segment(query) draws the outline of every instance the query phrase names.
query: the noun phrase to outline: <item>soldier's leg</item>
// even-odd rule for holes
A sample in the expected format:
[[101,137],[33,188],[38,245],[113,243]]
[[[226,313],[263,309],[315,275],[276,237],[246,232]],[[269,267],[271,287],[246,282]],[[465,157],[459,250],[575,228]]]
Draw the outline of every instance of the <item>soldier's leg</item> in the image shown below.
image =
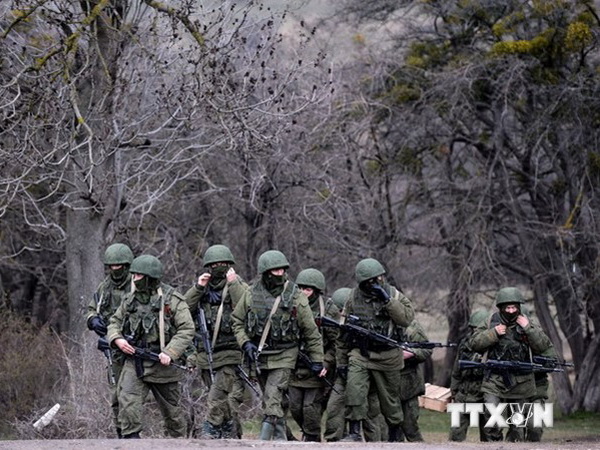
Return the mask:
[[387,425],[385,430],[382,429],[382,425],[385,421],[382,417],[379,400],[374,382],[370,386],[369,393],[367,399],[368,408],[367,413],[367,417],[363,422],[363,431],[366,442],[379,442],[383,440],[387,440]]
[[[527,422],[527,426],[525,430],[525,441],[532,442],[540,442],[543,434],[543,427],[533,427],[533,422],[531,419]],[[546,400],[541,398],[536,398],[530,401],[532,403],[537,403],[542,405],[545,405]]]
[[122,358],[118,358],[113,355],[113,361],[112,370],[114,377],[115,381],[115,385],[109,385],[111,396],[111,407],[113,415],[113,419],[118,437],[120,438],[122,435],[121,427],[120,427],[118,418],[119,414],[118,389],[118,382],[120,378],[123,367],[123,362]]
[[362,367],[350,361],[348,371],[348,376],[346,386],[346,400],[347,414],[346,418],[348,422],[349,433],[347,437],[342,440],[350,441],[362,441],[361,423],[367,416],[367,405],[364,400],[368,394],[370,383],[370,371],[364,367]]
[[[465,440],[467,435],[469,424],[470,422],[469,415],[465,414],[460,414],[460,421],[459,426],[455,428],[451,427],[450,430],[449,439],[450,441],[461,442]],[[464,403],[466,398],[463,394],[457,393],[454,399],[454,403]],[[483,418],[480,415],[480,422]],[[480,428],[484,425],[480,423]]]
[[[239,413],[240,407],[244,400],[245,384],[236,371],[234,366],[228,366],[232,373],[232,377],[231,388],[228,397],[230,416],[228,423],[224,424],[223,429],[223,437],[226,438],[230,437],[232,438],[241,439],[243,432],[242,426],[239,419]],[[229,422],[231,423],[231,431],[229,431]]]
[[143,402],[148,393],[149,388],[142,380],[137,377],[134,366],[132,361],[128,360],[124,365],[117,387],[119,406],[119,424],[121,428],[121,432],[124,437],[137,434],[142,430],[142,416]]
[[[503,433],[501,429],[496,426],[492,427],[485,427],[485,425],[490,418],[491,417],[487,409],[484,409],[484,428],[485,440],[486,442],[495,441],[503,441]],[[484,393],[484,403],[491,403],[497,406],[500,402],[500,398],[498,396],[488,393]]]
[[295,386],[289,386],[287,393],[288,397],[288,402],[289,410],[293,419],[298,425],[303,432],[304,430],[304,410],[303,406],[304,402],[304,396],[307,389]]
[[404,418],[401,427],[405,437],[408,442],[422,442],[423,438],[419,428],[418,421],[420,409],[419,411],[418,397],[416,396],[402,402],[402,405]]
[[318,388],[306,388],[304,393],[303,404],[303,434],[304,432],[303,440],[308,441],[317,442],[321,442],[321,421],[323,414],[323,406],[325,395],[325,389],[320,387]]
[[229,400],[228,398],[232,383],[231,374],[226,371],[226,366],[214,370],[214,381],[210,386],[207,401],[207,414],[202,429],[202,434],[204,438],[211,439],[217,439],[222,437],[222,425],[230,417],[229,408]]
[[[285,427],[285,415],[283,407],[283,397],[287,389],[291,372],[290,369],[274,369],[269,371],[266,378],[262,377],[263,383],[263,401],[265,418],[263,422],[263,427],[265,430],[264,439],[269,439],[286,440]],[[261,430],[261,440],[263,435]],[[268,371],[264,370],[263,373]]]
[[335,382],[334,387],[338,392],[332,390],[326,408],[326,415],[325,432],[324,437],[327,442],[333,442],[338,441],[342,438],[345,425],[345,380],[338,376]]
[[[506,434],[505,440],[508,442],[525,442],[525,423],[521,426],[517,426],[511,423],[509,424],[509,428]],[[507,418],[513,416],[513,414],[518,413],[520,414],[522,410],[526,413],[523,409],[524,400],[504,400],[505,402],[510,404],[507,407]],[[512,407],[511,409],[511,405],[515,405]]]
[[398,441],[401,432],[400,425],[403,420],[403,414],[400,399],[400,395],[401,375],[399,370],[391,371],[372,371],[373,379],[375,383],[382,413],[388,425],[389,429],[388,441],[393,442]]
[[171,382],[169,383],[151,383],[150,387],[163,417],[165,424],[165,429],[168,436],[173,437],[185,437],[187,428],[187,421],[184,410],[180,407],[181,392],[179,382]]

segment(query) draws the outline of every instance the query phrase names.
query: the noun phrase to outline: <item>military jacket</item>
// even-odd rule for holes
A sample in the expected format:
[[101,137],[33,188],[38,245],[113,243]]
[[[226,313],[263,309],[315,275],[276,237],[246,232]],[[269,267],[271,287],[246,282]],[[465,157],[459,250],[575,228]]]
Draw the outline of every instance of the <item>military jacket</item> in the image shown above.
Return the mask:
[[[538,327],[534,321],[530,320],[528,326],[524,328],[515,323],[507,324],[499,313],[495,312],[488,318],[488,323],[478,328],[469,341],[470,347],[475,351],[485,353],[484,360],[489,359],[511,361],[532,362],[531,353],[540,354],[545,351],[551,346],[551,342],[545,333]],[[499,373],[491,372],[489,376],[485,376],[481,387],[482,392],[492,394],[501,398],[512,399],[529,398],[535,390],[534,373],[512,372]],[[507,325],[507,331],[505,335],[499,337],[494,327],[501,323]]]
[[[425,393],[425,384],[422,363],[432,356],[433,349],[420,349],[414,348],[410,350],[415,356],[404,360],[404,367],[401,371],[401,379],[400,400],[405,401]],[[405,332],[406,342],[426,342],[429,340],[423,328],[417,321],[413,320],[413,322],[407,327]]]
[[465,360],[477,362],[481,362],[483,355],[473,350],[469,345],[469,340],[473,333],[473,329],[469,327],[469,332],[459,343],[457,350],[457,357],[454,363],[451,378],[451,391],[453,396],[458,400],[465,402],[478,402],[482,400],[483,396],[481,392],[481,386],[485,371],[481,368],[459,369],[459,360]]
[[[177,362],[191,346],[194,335],[194,323],[184,298],[171,286],[161,283],[162,297],[156,290],[147,302],[142,302],[137,292],[128,294],[110,320],[107,337],[112,346],[117,338],[128,338],[135,346],[147,348],[156,353],[164,352]],[[181,380],[183,372],[171,366],[164,366],[160,362],[144,361],[144,380],[157,383],[163,383]],[[161,350],[160,345],[159,317],[162,304],[164,315],[164,325],[165,347]],[[133,358],[128,356],[126,363],[132,363]]]
[[[295,368],[301,337],[306,351],[313,362],[323,362],[323,343],[308,302],[307,298],[299,289],[295,283],[288,282],[281,296],[281,300],[271,322],[269,333],[266,340],[266,344],[259,360],[260,365],[269,369],[287,368],[291,369]],[[233,329],[240,348],[246,341],[251,341],[258,346],[275,300],[263,285],[262,280],[258,279],[249,289],[244,289],[239,284],[232,284],[230,290],[233,301],[237,303],[232,315]]]
[[[231,316],[236,304],[232,299],[228,285],[219,291],[221,295],[225,294],[223,301],[222,317],[220,322],[218,334],[214,342],[213,355],[213,369],[221,367],[225,365],[238,365],[241,361],[242,354],[235,337]],[[196,326],[196,335],[194,341],[197,352],[195,360],[197,365],[202,369],[209,370],[207,355],[201,338],[199,334],[200,330],[198,312],[200,307],[204,312],[211,345],[213,344],[214,331],[216,327],[220,305],[218,304],[212,305],[207,302],[203,301],[207,288],[196,284],[185,293],[185,300],[189,307]],[[243,289],[248,289],[247,285],[239,276],[236,282],[240,283]]]
[[[324,365],[328,371],[328,379],[333,382],[335,373],[336,345],[339,333],[338,329],[331,327],[321,327],[319,319],[322,314],[338,322],[341,316],[339,310],[330,298],[326,300],[320,295],[313,303],[309,305],[323,341],[324,351]],[[300,357],[296,363],[296,368],[293,372],[289,384],[291,386],[307,388],[317,388],[326,386],[325,382],[310,371],[305,362]],[[301,350],[304,345],[301,341]]]
[[109,274],[99,285],[87,308],[86,321],[95,316],[99,316],[108,324],[109,319],[115,312],[120,305],[124,296],[131,291],[131,274],[129,274],[122,283],[118,284],[113,281]]
[[[370,330],[396,340],[400,342],[404,340],[404,329],[414,320],[414,312],[411,301],[394,287],[386,283],[383,287],[391,297],[390,301],[385,305],[375,297],[366,294],[356,287],[352,290],[347,301],[342,315],[346,317],[353,315],[360,319],[359,325]],[[341,332],[336,351],[337,365],[344,366],[352,363],[368,369],[388,371],[401,369],[404,365],[403,354],[401,349],[382,346],[367,341],[363,338],[358,338]]]

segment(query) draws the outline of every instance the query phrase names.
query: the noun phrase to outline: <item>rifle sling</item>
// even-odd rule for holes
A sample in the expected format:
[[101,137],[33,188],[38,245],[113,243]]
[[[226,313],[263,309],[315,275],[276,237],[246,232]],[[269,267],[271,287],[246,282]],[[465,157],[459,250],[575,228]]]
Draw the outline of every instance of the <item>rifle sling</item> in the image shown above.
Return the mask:
[[222,292],[222,296],[220,305],[217,312],[217,316],[212,339],[211,348],[214,349],[216,344],[217,339],[223,315],[224,306],[224,302],[227,294],[228,288],[227,283]]
[[266,322],[258,347],[258,353],[261,354],[265,344],[270,331],[271,322],[273,317],[277,310],[283,295],[288,285],[289,281],[286,281],[284,285],[282,293],[275,299],[274,303]]
[[159,321],[159,337],[160,347],[161,353],[164,349],[165,345],[165,335],[164,312],[164,297],[163,292],[160,286],[157,290],[160,297],[160,302]]

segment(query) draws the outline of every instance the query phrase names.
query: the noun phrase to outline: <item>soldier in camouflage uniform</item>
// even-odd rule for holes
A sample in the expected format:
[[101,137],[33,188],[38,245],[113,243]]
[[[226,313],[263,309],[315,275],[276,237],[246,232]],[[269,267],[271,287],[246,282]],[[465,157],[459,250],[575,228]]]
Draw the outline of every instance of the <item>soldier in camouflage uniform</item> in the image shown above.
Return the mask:
[[[196,285],[189,289],[185,295],[185,299],[196,322],[197,328],[200,328],[198,314],[200,307],[204,312],[208,331],[211,338],[211,347],[213,354],[214,383],[211,379],[207,355],[201,339],[197,339],[197,352],[196,363],[202,370],[202,377],[205,383],[209,387],[207,415],[202,427],[202,436],[209,439],[222,438],[241,438],[242,430],[238,415],[239,407],[243,401],[244,383],[236,369],[242,358],[242,354],[233,333],[231,314],[235,305],[230,296],[226,273],[236,263],[229,248],[223,245],[213,245],[206,250],[203,261],[206,271],[200,275]],[[232,279],[246,288],[248,287],[237,275]]]
[[[348,335],[342,337],[338,343],[336,358],[339,366],[348,368],[348,374],[346,390],[346,405],[349,409],[347,419],[349,423],[349,433],[348,440],[361,441],[361,421],[367,418],[368,405],[365,401],[371,387],[376,392],[379,399],[381,411],[389,427],[388,441],[395,442],[400,438],[400,426],[403,416],[400,400],[401,369],[404,365],[402,350]],[[372,331],[397,340],[403,335],[403,328],[409,325],[415,317],[411,301],[394,287],[387,283],[384,276],[385,270],[378,260],[369,258],[360,261],[356,266],[355,275],[359,287],[353,289],[346,304],[344,314],[358,316],[360,325]]]
[[[459,369],[459,360],[466,360],[470,361],[481,362],[482,358],[481,354],[476,352],[471,349],[468,342],[476,329],[481,326],[485,326],[489,315],[488,311],[483,309],[475,312],[471,315],[468,325],[469,327],[468,332],[458,345],[457,354],[451,377],[451,393],[454,402],[461,403],[480,403],[484,402],[484,397],[481,391],[481,386],[485,372],[481,368]],[[460,419],[460,424],[458,428],[451,428],[449,440],[463,442],[466,438],[469,425],[469,416],[465,414],[461,414]],[[480,414],[479,434],[481,442],[495,440],[493,435],[488,437],[486,433],[484,415]]]
[[249,290],[234,284],[230,287],[231,297],[238,303],[232,315],[233,325],[237,340],[249,363],[254,367],[263,391],[263,407],[265,415],[260,434],[260,440],[286,440],[286,428],[283,405],[283,396],[287,389],[291,373],[295,367],[298,356],[300,340],[304,343],[305,351],[313,362],[311,370],[321,376],[325,375],[327,371],[323,367],[323,344],[307,298],[295,283],[288,281],[286,273],[289,264],[284,254],[274,249],[261,254],[258,260],[258,269],[260,276]]
[[[301,358],[299,358],[290,379],[288,391],[291,415],[300,427],[303,433],[303,441],[321,442],[321,420],[329,389],[323,379],[318,377],[311,369],[311,364]],[[326,316],[336,321],[340,320],[340,314],[338,309],[331,299],[325,300],[322,295],[326,287],[324,275],[316,269],[310,268],[300,272],[296,279],[296,283],[300,289],[308,298],[311,310],[317,324],[319,324],[319,317]],[[328,374],[335,374],[335,347],[339,332],[336,328],[329,327],[319,328],[323,341],[324,353],[324,366]],[[303,352],[303,343],[301,343],[301,351]]]
[[[194,323],[185,300],[174,288],[161,282],[163,271],[162,263],[155,256],[143,255],[134,259],[130,269],[135,287],[135,291],[125,296],[120,306],[110,320],[107,337],[112,347],[117,347],[127,356],[118,385],[119,411],[119,420],[122,430],[123,438],[138,438],[142,427],[143,402],[150,389],[164,418],[167,434],[172,437],[185,437],[187,426],[184,413],[179,404],[181,395],[179,383],[184,373],[169,364],[178,360],[191,345],[194,335]],[[136,349],[132,346],[140,347],[159,354],[160,362],[142,360],[133,356]]]
[[[131,290],[131,276],[129,270],[134,256],[128,245],[117,243],[111,245],[105,250],[103,262],[109,273],[98,287],[89,305],[86,320],[88,329],[92,330],[102,338],[106,336],[109,320],[120,305],[123,297]],[[121,438],[121,428],[118,421],[119,410],[116,383],[120,376],[124,361],[123,354],[113,349],[112,354],[112,372],[108,377],[115,379],[115,384],[110,384],[111,398],[111,405],[117,436]]]
[[[433,349],[415,348],[410,351],[403,350],[404,362],[404,367],[401,371],[401,383],[400,396],[404,418],[401,424],[401,430],[404,438],[409,442],[422,442],[423,438],[418,426],[419,410],[418,396],[425,394],[425,386],[423,368],[421,364],[431,357]],[[405,342],[426,342],[429,340],[422,326],[415,319],[405,331]],[[403,440],[402,437],[398,440]]]
[[[470,338],[469,345],[473,350],[484,354],[484,360],[488,359],[508,361],[532,362],[532,354],[541,354],[551,348],[551,342],[545,333],[533,322],[520,312],[520,308],[524,302],[522,294],[517,288],[507,287],[499,290],[496,295],[496,304],[498,311],[493,314],[485,325],[478,328],[474,335]],[[482,386],[485,402],[497,404],[501,402],[522,404],[528,400],[536,388],[534,374],[521,372],[509,373],[496,373],[492,372],[489,377],[485,377]],[[515,442],[524,440],[524,429],[509,423],[509,428],[505,440]]]

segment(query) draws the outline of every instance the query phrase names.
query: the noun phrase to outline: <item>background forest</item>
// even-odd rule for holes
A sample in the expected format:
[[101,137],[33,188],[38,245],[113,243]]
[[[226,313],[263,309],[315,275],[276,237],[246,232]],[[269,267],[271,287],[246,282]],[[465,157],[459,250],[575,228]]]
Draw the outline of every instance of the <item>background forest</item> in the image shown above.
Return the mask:
[[[126,242],[136,254],[152,253],[167,266],[166,282],[185,290],[196,278],[205,248],[218,242],[229,246],[237,258],[237,271],[249,281],[255,275],[257,257],[265,250],[277,248],[290,258],[292,276],[310,266],[325,272],[329,293],[342,286],[353,286],[354,267],[359,258],[374,257],[385,263],[393,283],[406,291],[422,315],[447,318],[448,341],[457,341],[463,335],[472,306],[491,305],[496,288],[518,284],[560,354],[569,355],[575,365],[574,373],[552,375],[561,411],[600,411],[600,281],[599,267],[600,169],[600,19],[595,1],[391,0],[310,2],[102,0],[9,0],[0,3],[0,334],[5,350],[0,353],[0,401],[9,406],[2,420],[25,417],[35,408],[46,408],[59,390],[76,401],[95,370],[91,360],[100,358],[82,317],[85,306],[104,274],[101,258],[107,244]],[[92,406],[79,401],[80,435],[85,435]],[[435,372],[436,384],[448,382],[452,352]],[[96,413],[106,415],[105,404]]]

